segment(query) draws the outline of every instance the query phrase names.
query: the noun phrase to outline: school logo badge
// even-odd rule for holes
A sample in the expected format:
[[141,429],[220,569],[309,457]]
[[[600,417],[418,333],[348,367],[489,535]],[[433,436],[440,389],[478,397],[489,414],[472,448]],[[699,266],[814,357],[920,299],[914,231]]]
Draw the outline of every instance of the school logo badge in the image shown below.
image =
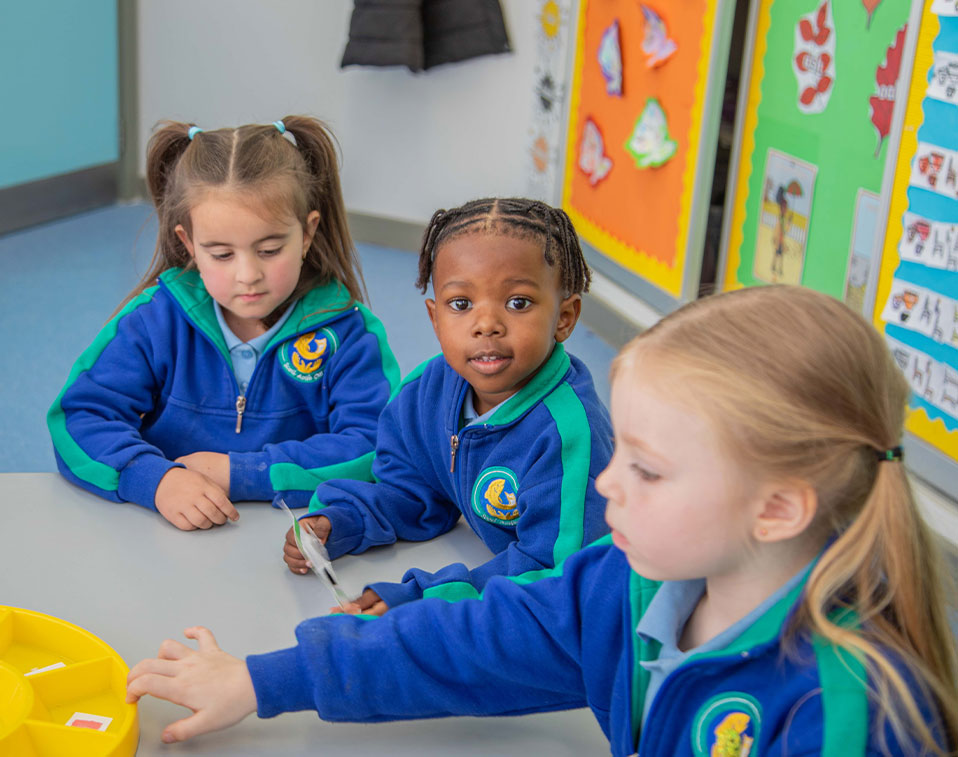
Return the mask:
[[323,374],[327,363],[338,347],[338,339],[332,329],[324,328],[317,331],[307,333],[284,343],[278,350],[279,361],[287,374],[298,381],[309,383],[319,380]]
[[759,738],[761,718],[761,707],[755,698],[743,692],[724,692],[707,701],[697,713],[691,730],[692,748],[696,757],[748,757],[758,747],[755,743]]
[[498,525],[514,527],[516,520],[520,514],[517,507],[518,485],[516,474],[510,469],[503,467],[492,467],[484,470],[476,480],[473,488],[471,500],[474,512],[485,521]]

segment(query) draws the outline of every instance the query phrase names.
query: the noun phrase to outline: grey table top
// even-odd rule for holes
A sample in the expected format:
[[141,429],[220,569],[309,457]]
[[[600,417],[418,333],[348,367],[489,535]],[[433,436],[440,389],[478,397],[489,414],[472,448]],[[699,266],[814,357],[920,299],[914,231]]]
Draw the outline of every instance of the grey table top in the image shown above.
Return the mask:
[[[240,521],[208,531],[180,532],[156,514],[134,505],[117,505],[88,494],[51,473],[0,473],[0,603],[53,615],[83,627],[113,647],[129,665],[155,655],[163,638],[180,638],[183,628],[197,624],[211,627],[223,649],[239,657],[294,645],[294,626],[305,618],[325,614],[335,601],[316,576],[291,575],[281,557],[281,547],[289,522],[286,514],[261,503],[239,503]],[[405,755],[576,755],[609,754],[608,743],[588,709],[510,718],[458,718],[378,724],[331,724],[320,721],[314,713],[292,713],[264,721],[252,716],[228,731],[205,735],[185,744],[163,745],[159,736],[165,724],[189,714],[186,709],[148,697],[139,704],[140,736],[138,755],[359,755],[388,753],[393,757]],[[399,544],[336,560],[337,575],[349,595],[357,594],[367,582],[398,579],[410,566],[433,570],[455,561],[475,566],[489,558],[489,551],[462,522],[453,531],[431,542]]]

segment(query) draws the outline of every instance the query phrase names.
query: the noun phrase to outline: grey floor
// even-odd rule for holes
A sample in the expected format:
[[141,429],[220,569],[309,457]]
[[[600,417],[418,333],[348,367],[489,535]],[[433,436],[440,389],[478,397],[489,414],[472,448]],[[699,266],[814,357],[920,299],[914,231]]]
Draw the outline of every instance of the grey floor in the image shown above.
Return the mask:
[[[136,204],[108,207],[0,237],[0,451],[0,472],[40,472],[57,470],[45,424],[46,411],[59,392],[75,359],[90,342],[147,268],[155,244],[156,226],[150,205]],[[389,340],[404,374],[439,350],[426,314],[422,297],[415,288],[417,256],[408,252],[370,245],[358,245],[372,309],[384,322]],[[600,398],[609,404],[608,368],[615,351],[580,322],[566,346],[591,368]]]

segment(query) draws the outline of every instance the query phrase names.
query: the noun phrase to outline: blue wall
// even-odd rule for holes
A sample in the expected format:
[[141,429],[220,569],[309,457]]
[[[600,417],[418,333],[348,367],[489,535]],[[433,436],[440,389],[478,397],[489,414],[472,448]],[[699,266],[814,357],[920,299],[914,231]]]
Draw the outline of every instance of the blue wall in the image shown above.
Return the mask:
[[0,188],[118,161],[119,154],[118,107],[117,16],[116,0],[29,0],[17,2],[0,2]]

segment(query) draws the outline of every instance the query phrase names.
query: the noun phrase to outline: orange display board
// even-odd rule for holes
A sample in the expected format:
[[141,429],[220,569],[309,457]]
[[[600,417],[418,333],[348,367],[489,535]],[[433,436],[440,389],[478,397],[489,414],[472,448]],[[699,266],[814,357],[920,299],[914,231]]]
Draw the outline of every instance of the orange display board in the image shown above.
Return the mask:
[[[699,266],[701,255],[701,232],[704,228],[705,207],[695,208],[697,197],[706,199],[711,182],[721,97],[714,94],[724,81],[727,40],[716,46],[716,29],[730,23],[718,17],[717,0],[685,0],[680,3],[631,0],[581,0],[566,146],[563,204],[583,238],[606,257],[676,298],[683,299],[687,265]],[[620,91],[616,93],[616,52],[620,53]]]

